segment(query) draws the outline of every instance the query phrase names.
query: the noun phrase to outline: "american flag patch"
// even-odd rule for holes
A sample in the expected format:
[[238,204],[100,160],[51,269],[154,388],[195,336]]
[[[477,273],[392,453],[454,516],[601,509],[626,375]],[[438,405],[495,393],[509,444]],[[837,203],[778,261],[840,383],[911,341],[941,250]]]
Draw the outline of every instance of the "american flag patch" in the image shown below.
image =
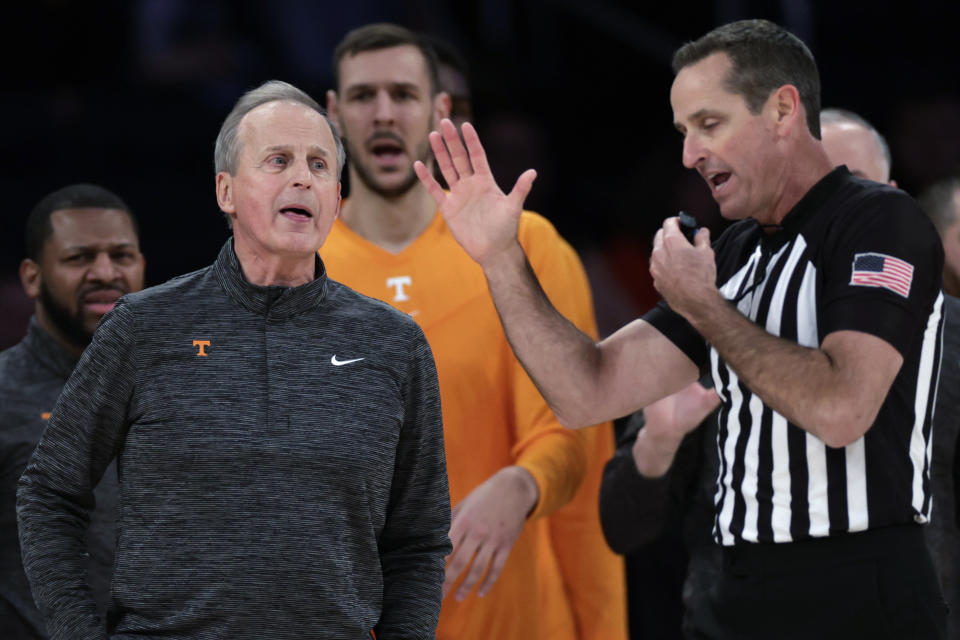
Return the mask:
[[854,256],[851,279],[849,284],[854,285],[885,288],[904,297],[908,297],[912,281],[914,267],[909,263],[894,257],[878,253],[859,253]]

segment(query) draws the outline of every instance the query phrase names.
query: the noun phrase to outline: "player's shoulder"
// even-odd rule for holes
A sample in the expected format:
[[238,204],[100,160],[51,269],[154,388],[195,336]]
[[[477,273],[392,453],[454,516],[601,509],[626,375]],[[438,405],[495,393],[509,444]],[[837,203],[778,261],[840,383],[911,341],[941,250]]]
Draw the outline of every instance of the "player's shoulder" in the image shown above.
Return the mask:
[[518,223],[518,240],[530,259],[535,262],[552,257],[558,257],[568,260],[575,258],[579,260],[573,247],[558,231],[554,225],[545,217],[539,213],[524,210]]
[[329,311],[343,317],[345,320],[369,327],[372,332],[382,329],[398,330],[417,330],[419,325],[407,314],[382,301],[363,294],[348,286],[338,281],[328,277],[327,282],[327,297]]
[[562,240],[554,225],[544,216],[536,212],[524,210],[521,215],[518,227],[518,236],[521,242],[533,240]]

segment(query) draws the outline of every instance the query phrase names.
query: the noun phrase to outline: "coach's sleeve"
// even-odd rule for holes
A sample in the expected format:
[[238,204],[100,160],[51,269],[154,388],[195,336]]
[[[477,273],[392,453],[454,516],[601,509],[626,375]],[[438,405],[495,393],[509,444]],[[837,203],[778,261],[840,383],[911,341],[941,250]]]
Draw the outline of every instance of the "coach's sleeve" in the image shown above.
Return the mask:
[[384,586],[382,615],[375,631],[379,640],[433,638],[439,615],[446,557],[453,550],[448,536],[451,513],[445,459],[439,391],[433,356],[422,331],[415,326],[408,376],[404,385],[404,419],[397,451],[387,519],[378,543],[380,553]]
[[914,340],[920,335],[941,288],[943,260],[942,244],[935,229],[913,200],[905,193],[892,189],[885,189],[875,194],[861,206],[838,217],[827,236],[825,251],[828,258],[822,280],[822,325],[819,332],[821,339],[832,332],[842,330],[862,331],[885,340],[903,354],[908,353]]
[[107,637],[105,623],[97,617],[95,600],[86,580],[84,535],[94,503],[93,490],[120,446],[127,424],[127,409],[136,378],[135,323],[131,310],[121,303],[103,320],[65,387],[53,411],[47,427],[19,484],[17,508],[23,564],[37,605],[45,620],[50,639],[103,639]]

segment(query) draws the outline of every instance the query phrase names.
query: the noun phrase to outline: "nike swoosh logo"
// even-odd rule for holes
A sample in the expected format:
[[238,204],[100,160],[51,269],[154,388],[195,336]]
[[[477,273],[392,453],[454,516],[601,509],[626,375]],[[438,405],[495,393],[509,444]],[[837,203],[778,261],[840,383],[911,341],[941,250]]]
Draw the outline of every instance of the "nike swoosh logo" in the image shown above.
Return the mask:
[[341,366],[364,360],[364,358],[360,358],[345,360],[338,360],[335,354],[331,358],[331,364],[335,366]]

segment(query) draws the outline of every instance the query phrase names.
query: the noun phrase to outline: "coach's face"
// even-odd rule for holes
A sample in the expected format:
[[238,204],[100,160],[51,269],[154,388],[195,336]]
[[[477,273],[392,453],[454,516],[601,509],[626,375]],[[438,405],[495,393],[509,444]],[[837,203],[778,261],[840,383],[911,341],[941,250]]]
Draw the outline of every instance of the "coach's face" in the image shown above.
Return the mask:
[[783,167],[776,150],[775,109],[768,103],[759,114],[752,114],[742,96],[728,91],[723,82],[732,65],[726,53],[715,53],[692,65],[685,67],[677,75],[670,92],[675,126],[683,135],[683,165],[698,171],[706,182],[724,217],[730,219],[754,218],[766,223],[774,208],[776,197],[775,186],[782,182]]
[[275,101],[257,107],[244,116],[238,128],[239,150],[235,175],[221,171],[217,176],[218,205],[233,219],[234,243],[257,254],[284,257],[312,257],[322,244],[339,212],[340,196],[335,139],[327,121],[313,109],[295,102]]

